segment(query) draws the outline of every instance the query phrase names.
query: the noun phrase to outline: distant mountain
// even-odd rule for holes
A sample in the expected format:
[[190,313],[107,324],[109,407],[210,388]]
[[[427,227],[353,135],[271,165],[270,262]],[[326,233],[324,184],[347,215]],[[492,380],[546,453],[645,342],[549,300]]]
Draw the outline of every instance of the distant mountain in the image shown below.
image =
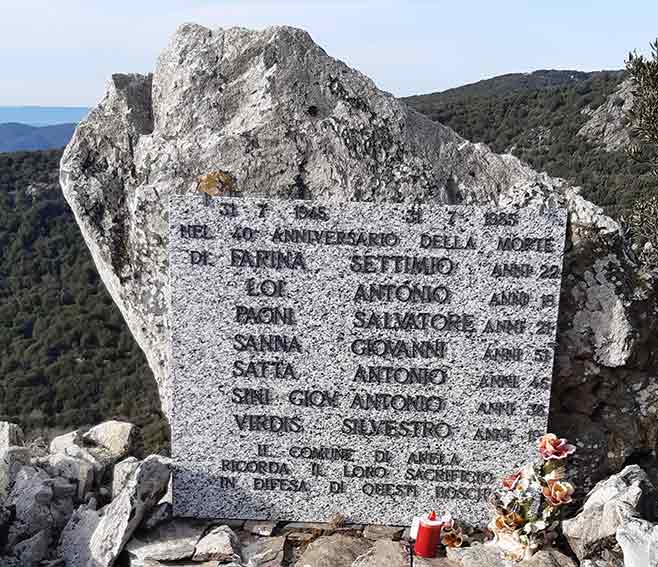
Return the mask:
[[638,199],[655,192],[655,180],[651,175],[649,166],[631,159],[625,150],[630,140],[625,112],[632,104],[631,90],[622,70],[590,72],[542,70],[531,73],[507,74],[442,92],[409,97],[404,100],[421,113],[450,127],[470,141],[485,143],[498,153],[512,153],[539,171],[544,171],[582,187],[584,196],[603,207],[614,217],[626,216]]
[[90,109],[86,107],[56,107],[34,106],[0,106],[0,123],[19,123],[34,126],[45,126],[69,123],[78,123],[84,118]]
[[76,124],[71,123],[48,126],[38,127],[17,123],[0,124],[0,153],[56,149],[64,147],[69,141],[75,129]]
[[622,70],[586,72],[571,70],[540,70],[528,73],[513,73],[502,75],[457,87],[440,92],[410,97],[410,99],[428,99],[432,97],[438,97],[444,100],[454,99],[459,100],[466,98],[478,96],[507,96],[515,93],[560,87],[571,86],[605,76],[609,80],[621,80],[624,74]]

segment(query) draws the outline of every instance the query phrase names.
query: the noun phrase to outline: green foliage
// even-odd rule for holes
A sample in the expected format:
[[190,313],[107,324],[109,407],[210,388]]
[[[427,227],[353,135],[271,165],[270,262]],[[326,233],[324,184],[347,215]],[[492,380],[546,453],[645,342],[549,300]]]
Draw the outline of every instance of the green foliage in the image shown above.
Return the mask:
[[640,161],[647,161],[652,165],[654,173],[658,174],[658,38],[651,46],[652,57],[648,59],[641,55],[630,53],[626,65],[627,72],[633,81],[633,90],[634,104],[629,114],[631,121],[631,129],[638,144],[631,149],[632,156]]
[[496,152],[510,152],[530,164],[533,168],[567,180],[583,188],[583,196],[602,206],[613,216],[628,216],[635,201],[652,194],[656,188],[650,174],[650,166],[629,158],[625,151],[609,152],[578,135],[578,131],[588,119],[587,112],[595,109],[613,94],[624,77],[624,71],[607,71],[592,73],[580,73],[568,71],[540,71],[527,75],[507,75],[441,93],[411,97],[406,100],[413,108],[450,127],[469,140],[486,143]]
[[[626,68],[633,85],[633,106],[629,113],[631,131],[633,136],[634,144],[629,150],[629,154],[636,162],[649,165],[654,175],[654,189],[656,176],[658,176],[658,38],[651,46],[651,58],[647,59],[643,56],[631,53],[626,63]],[[642,260],[655,266],[658,261],[658,194],[636,200],[629,218],[629,225],[637,243],[642,247]]]
[[0,154],[0,419],[18,422],[29,432],[80,427],[112,418],[125,419],[143,426],[147,450],[166,452],[169,443],[166,423],[161,413],[154,380],[143,354],[131,336],[120,314],[103,285],[57,182],[60,151]]

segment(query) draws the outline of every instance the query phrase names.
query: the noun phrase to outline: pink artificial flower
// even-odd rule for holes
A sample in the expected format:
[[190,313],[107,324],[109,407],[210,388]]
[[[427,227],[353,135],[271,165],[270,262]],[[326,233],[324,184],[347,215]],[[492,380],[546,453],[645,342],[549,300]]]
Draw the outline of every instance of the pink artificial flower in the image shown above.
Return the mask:
[[515,472],[511,474],[504,477],[501,482],[502,486],[507,490],[514,490],[519,481],[522,477],[523,469],[520,469]]
[[574,488],[570,483],[557,480],[549,480],[547,486],[543,488],[543,493],[550,505],[555,507],[572,502],[572,496],[574,492]]
[[540,438],[538,442],[538,448],[540,454],[544,460],[560,460],[564,459],[575,452],[576,448],[575,446],[568,444],[567,440],[563,438],[558,438],[555,434],[549,433]]

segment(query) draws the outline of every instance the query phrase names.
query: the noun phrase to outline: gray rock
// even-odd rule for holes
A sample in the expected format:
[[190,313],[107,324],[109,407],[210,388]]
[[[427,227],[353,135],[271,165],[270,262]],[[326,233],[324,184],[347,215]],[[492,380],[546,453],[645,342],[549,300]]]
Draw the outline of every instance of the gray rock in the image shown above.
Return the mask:
[[112,498],[116,497],[122,489],[130,476],[136,470],[139,465],[139,461],[134,457],[129,457],[114,465],[112,479]]
[[519,565],[519,567],[577,567],[577,565],[572,559],[555,549],[542,549],[535,554],[532,558],[522,561]]
[[255,535],[271,537],[277,525],[277,522],[265,521],[247,521],[244,525],[243,529],[248,532]]
[[200,561],[217,560],[221,562],[235,561],[240,562],[240,552],[239,541],[235,533],[227,526],[224,525],[214,528],[197,542],[193,557],[194,561]]
[[513,567],[517,565],[516,562],[505,560],[502,552],[497,546],[488,544],[486,545],[474,545],[469,547],[459,548],[447,548],[446,553],[448,559],[464,567]]
[[194,555],[196,545],[208,525],[205,523],[174,520],[165,524],[160,525],[154,529],[139,532],[126,544],[125,549],[129,558],[130,567],[144,567],[146,559],[151,559],[161,561],[189,559]]
[[21,447],[8,447],[4,449],[0,449],[0,497],[5,496],[11,491],[18,473],[23,466],[30,464],[31,455],[29,449]]
[[633,108],[633,84],[631,79],[625,79],[619,86],[608,98],[604,103],[592,111],[589,107],[583,111],[589,116],[588,121],[579,129],[578,134],[593,143],[602,146],[608,151],[622,150],[631,144],[631,131],[628,116],[628,112]]
[[52,478],[43,470],[29,466],[24,466],[18,471],[13,488],[7,499],[7,504],[14,509],[14,518],[8,530],[8,543],[10,547],[23,540],[33,537],[41,531],[52,533],[57,533],[66,525],[74,511],[74,501],[77,490],[76,486],[61,478]]
[[78,500],[83,500],[86,494],[90,492],[93,488],[94,482],[94,466],[88,460],[77,457],[70,456],[64,453],[56,453],[48,456],[47,461],[52,473],[70,480],[76,483]]
[[95,479],[100,482],[109,468],[113,465],[116,459],[108,450],[103,447],[91,447],[85,446],[82,430],[77,430],[55,437],[50,444],[50,454],[62,455],[86,461],[93,467]]
[[281,536],[279,537],[259,537],[247,542],[242,542],[241,550],[242,562],[245,567],[283,567],[284,563],[286,537]]
[[67,567],[110,567],[114,562],[134,531],[142,520],[146,512],[152,508],[166,492],[170,474],[169,461],[158,456],[150,456],[143,461],[116,498],[104,509],[102,514],[88,510],[83,510],[73,518],[65,530],[60,543],[60,555],[67,561]]
[[83,436],[84,443],[105,448],[112,456],[116,460],[122,459],[130,454],[136,449],[139,444],[139,429],[131,423],[112,420],[100,424],[90,429]]
[[24,443],[24,435],[22,429],[16,424],[4,421],[0,421],[0,450],[6,449],[12,446],[22,446]]
[[586,559],[597,560],[622,561],[622,553],[616,538],[617,530],[637,518],[653,521],[658,517],[658,502],[655,489],[642,469],[636,465],[625,468],[621,473],[599,483],[588,496],[580,513],[576,517],[563,521],[562,528],[565,536],[578,559],[582,561]]
[[91,556],[90,549],[90,543],[97,528],[100,521],[100,515],[95,509],[93,501],[88,505],[80,506],[73,514],[61,533],[57,555],[63,558],[67,567],[76,566],[81,566],[96,567],[100,564]]
[[[151,529],[162,523],[170,520],[173,516],[173,508],[172,504],[173,496],[173,485],[171,477],[166,492],[166,493],[157,504],[146,514],[142,523],[142,527],[145,529]],[[243,522],[244,521],[241,521],[240,528]],[[230,527],[234,527],[231,524]]]
[[[98,425],[87,431],[80,429],[55,437],[50,444],[51,460],[53,455],[64,455],[71,458],[85,461],[92,466],[94,473],[94,480],[97,485],[109,479],[111,469],[117,461],[126,456],[129,451],[141,447],[141,437],[137,427],[127,422],[109,421]],[[59,462],[63,462],[61,458],[54,459]]]
[[63,157],[60,181],[104,282],[147,357],[158,382],[164,411],[169,413],[167,278],[167,197],[170,192],[183,193],[195,189],[199,177],[214,171],[225,188],[247,195],[327,199],[335,202],[355,200],[515,205],[564,205],[570,212],[569,246],[562,292],[560,327],[551,414],[552,429],[578,444],[578,485],[586,489],[624,464],[631,454],[652,454],[657,443],[658,391],[648,354],[657,350],[655,276],[638,266],[618,225],[564,182],[533,171],[511,155],[498,156],[480,144],[469,143],[444,126],[430,121],[376,88],[369,79],[328,56],[305,32],[290,28],[271,28],[257,33],[242,29],[212,30],[194,25],[183,25],[160,58],[154,75],[113,75],[102,101],[79,126]]
[[369,549],[371,543],[364,539],[336,534],[334,535],[321,537],[310,543],[298,561],[295,567],[351,567],[352,563]]
[[72,447],[78,447],[82,442],[82,430],[75,430],[64,434],[57,436],[51,440],[50,447],[50,453],[54,454],[57,453],[62,453],[67,454],[67,451]]
[[14,554],[18,561],[19,567],[36,567],[43,560],[47,558],[50,548],[50,533],[46,530],[42,530],[30,538],[19,543],[14,547]]
[[399,542],[383,539],[378,539],[370,549],[364,554],[356,558],[351,567],[377,567],[385,565],[388,567],[407,567],[409,563],[408,551]]
[[172,503],[167,501],[161,501],[150,511],[146,515],[142,523],[142,527],[145,529],[151,529],[159,525],[172,519],[173,516],[172,511]]
[[616,532],[616,539],[622,550],[624,567],[641,567],[658,565],[658,525],[639,519],[633,519],[618,528]]
[[405,528],[401,527],[389,526],[369,525],[364,528],[363,537],[370,540],[389,539],[395,541],[399,540],[401,538]]

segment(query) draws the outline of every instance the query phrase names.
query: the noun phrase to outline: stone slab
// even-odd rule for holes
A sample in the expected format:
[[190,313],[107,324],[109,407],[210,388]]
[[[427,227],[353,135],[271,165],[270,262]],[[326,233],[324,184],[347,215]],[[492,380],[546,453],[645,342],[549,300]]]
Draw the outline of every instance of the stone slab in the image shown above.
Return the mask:
[[546,431],[566,220],[564,209],[512,209],[371,203],[330,203],[171,195],[169,249],[172,317],[174,512],[178,516],[225,517],[264,520],[328,521],[333,514],[343,513],[349,522],[408,525],[413,516],[436,507],[474,525],[487,521],[486,499],[497,479],[535,455],[535,439]]

